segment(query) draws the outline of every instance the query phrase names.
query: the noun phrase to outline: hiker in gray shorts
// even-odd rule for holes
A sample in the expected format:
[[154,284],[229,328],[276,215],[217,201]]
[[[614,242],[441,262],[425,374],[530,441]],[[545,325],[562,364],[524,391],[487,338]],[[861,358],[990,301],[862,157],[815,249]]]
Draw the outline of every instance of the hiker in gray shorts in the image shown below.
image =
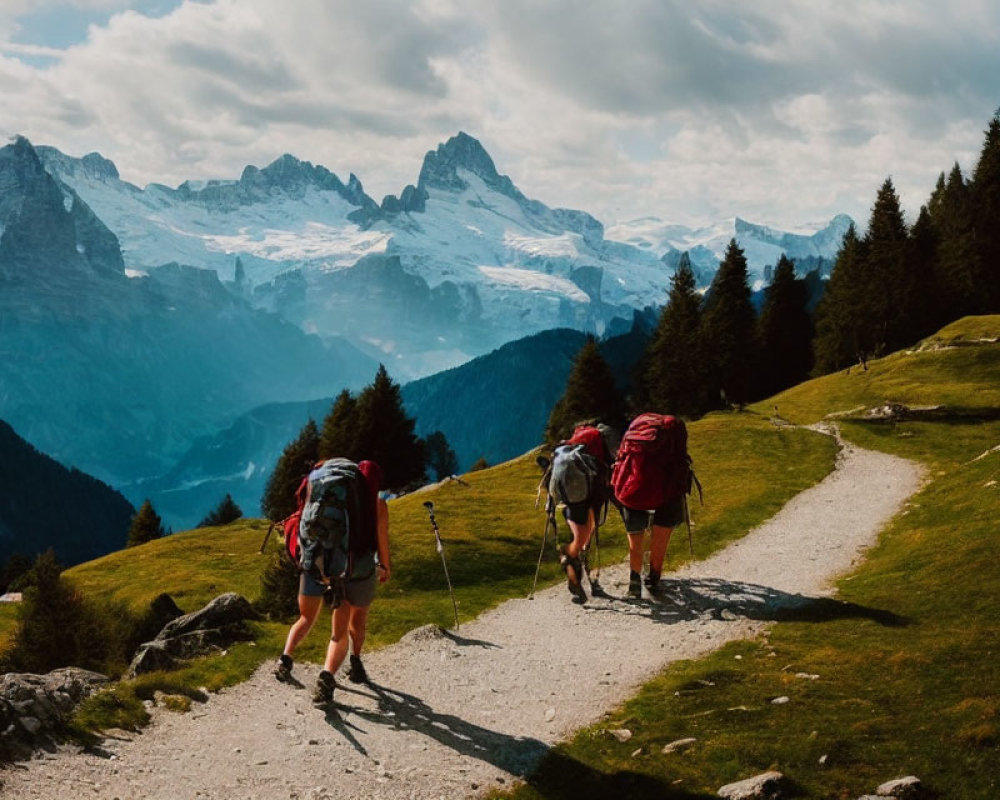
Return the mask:
[[360,466],[365,468],[368,497],[369,524],[373,525],[376,548],[376,559],[368,574],[321,581],[307,570],[300,573],[298,598],[299,617],[289,631],[284,650],[274,671],[275,677],[283,681],[291,681],[292,654],[313,627],[325,599],[332,608],[331,633],[323,668],[319,677],[314,698],[315,702],[330,702],[336,684],[333,677],[351,651],[348,681],[366,684],[369,679],[360,657],[366,636],[368,612],[375,595],[377,583],[386,583],[391,577],[388,506],[377,491],[381,483],[381,469],[373,462],[362,462]]

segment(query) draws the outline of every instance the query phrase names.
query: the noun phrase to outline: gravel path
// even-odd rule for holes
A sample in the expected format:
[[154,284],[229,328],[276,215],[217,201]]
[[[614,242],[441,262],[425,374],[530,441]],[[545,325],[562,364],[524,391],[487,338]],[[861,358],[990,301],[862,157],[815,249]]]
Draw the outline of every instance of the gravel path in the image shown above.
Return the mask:
[[[830,580],[850,569],[922,481],[921,467],[902,459],[844,445],[834,472],[818,485],[798,495],[775,517],[714,557],[669,574],[662,599],[626,600],[627,566],[605,568],[601,580],[611,597],[573,606],[563,585],[538,592],[533,599],[514,599],[454,632],[428,627],[415,630],[397,644],[365,657],[374,686],[338,688],[336,708],[328,712],[312,707],[309,696],[319,667],[296,665],[301,687],[275,682],[266,664],[249,681],[220,693],[185,715],[154,709],[154,722],[143,733],[108,736],[97,751],[59,750],[0,772],[0,796],[25,800],[241,798],[312,800],[356,798],[471,798],[488,788],[508,786],[527,773],[549,747],[618,706],[659,670],[676,660],[698,657],[731,640],[752,637],[773,622],[781,609],[801,607],[831,593]],[[685,532],[678,529],[673,547],[684,547]]]

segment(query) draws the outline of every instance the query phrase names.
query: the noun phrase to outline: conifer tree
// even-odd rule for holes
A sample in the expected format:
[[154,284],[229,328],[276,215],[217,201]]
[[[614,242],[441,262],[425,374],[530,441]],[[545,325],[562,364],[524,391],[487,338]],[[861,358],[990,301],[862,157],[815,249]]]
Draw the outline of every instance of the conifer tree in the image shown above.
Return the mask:
[[617,387],[613,373],[601,353],[594,337],[590,335],[576,356],[563,394],[551,411],[545,434],[546,442],[555,443],[570,436],[576,423],[586,420],[599,420],[620,430],[624,421],[624,401]]
[[425,438],[425,449],[428,469],[433,470],[438,481],[457,473],[459,467],[456,454],[449,444],[443,432],[439,431],[434,431]]
[[641,365],[639,401],[646,410],[690,417],[705,412],[708,401],[708,387],[706,383],[700,334],[701,318],[701,298],[696,289],[695,279],[688,253],[684,252],[672,277],[668,301],[663,309]]
[[977,237],[977,254],[976,269],[982,301],[976,309],[978,313],[1000,313],[1000,109],[989,122],[980,156],[972,175],[970,190],[972,198],[973,222]]
[[761,369],[761,394],[766,397],[806,379],[812,368],[812,343],[814,332],[812,319],[807,310],[808,292],[804,281],[796,279],[793,262],[783,253],[776,266],[772,283],[767,289],[760,319]]
[[138,511],[132,519],[128,533],[126,547],[133,547],[162,537],[166,535],[161,518],[155,511],[151,502],[147,497]]
[[357,415],[357,399],[345,388],[338,395],[330,411],[324,420],[319,440],[319,450],[320,458],[325,459],[337,457],[356,459],[359,455]]
[[942,313],[941,300],[942,291],[938,283],[938,241],[927,205],[922,206],[918,218],[910,232],[910,252],[908,263],[917,291],[914,307],[914,326],[912,332],[913,339],[918,340],[936,331],[948,320]]
[[705,361],[710,370],[712,397],[718,397],[721,403],[741,406],[753,397],[755,390],[755,374],[758,362],[757,327],[756,313],[751,302],[747,265],[744,253],[732,238],[709,290],[702,319],[703,340],[706,350]]
[[217,506],[203,518],[197,527],[219,526],[228,524],[239,519],[243,516],[243,512],[228,492]]
[[859,361],[866,362],[870,355],[870,343],[863,336],[865,328],[864,313],[860,300],[863,291],[862,278],[864,245],[857,235],[855,228],[852,223],[845,234],[823,296],[818,305],[816,313],[816,335],[814,343],[815,374],[821,375],[841,369]]
[[310,419],[302,429],[296,439],[287,445],[278,460],[265,488],[261,501],[261,512],[268,519],[272,521],[282,520],[296,510],[295,493],[303,479],[320,457],[319,448],[319,433],[315,422]]
[[354,450],[345,456],[353,460],[368,459],[376,461],[382,468],[385,487],[393,489],[401,489],[424,478],[425,470],[425,455],[423,443],[414,433],[415,420],[406,415],[399,386],[390,377],[384,365],[380,365],[373,383],[363,389],[357,399],[355,412],[356,436]]
[[865,238],[864,267],[861,273],[863,291],[862,300],[874,354],[880,355],[912,342],[916,321],[916,299],[919,291],[908,268],[909,235],[891,178],[887,178],[878,191]]
[[975,234],[970,191],[957,162],[947,177],[942,172],[928,202],[928,211],[936,242],[935,283],[940,292],[936,300],[941,312],[941,321],[949,321],[973,312],[978,307],[980,291],[977,285],[977,253],[975,247]]

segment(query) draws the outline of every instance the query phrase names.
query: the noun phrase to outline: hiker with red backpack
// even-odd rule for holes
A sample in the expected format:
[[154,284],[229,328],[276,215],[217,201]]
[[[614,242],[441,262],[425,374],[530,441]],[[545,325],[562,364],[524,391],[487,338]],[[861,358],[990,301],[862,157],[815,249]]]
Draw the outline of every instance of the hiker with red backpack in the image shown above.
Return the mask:
[[298,509],[284,523],[286,547],[300,569],[298,600],[299,618],[292,625],[274,674],[280,681],[292,681],[293,652],[311,630],[325,601],[332,607],[330,640],[313,698],[316,703],[331,703],[335,684],[334,676],[350,652],[348,681],[365,684],[369,680],[360,656],[364,645],[369,608],[374,598],[377,583],[384,583],[391,578],[388,506],[379,494],[382,478],[381,468],[373,461],[354,462],[337,458],[319,462],[303,481],[297,493]]
[[545,473],[542,480],[548,494],[546,510],[549,515],[549,523],[554,529],[556,504],[563,505],[563,514],[572,535],[572,541],[560,548],[560,563],[567,577],[567,586],[575,603],[582,604],[588,599],[583,584],[584,572],[588,575],[593,595],[603,593],[595,575],[590,572],[586,558],[591,539],[606,514],[607,503],[610,497],[609,486],[610,468],[617,445],[617,437],[613,429],[602,423],[580,423],[575,427],[571,436],[555,447],[550,460],[545,460]]
[[660,578],[672,530],[687,519],[686,495],[690,493],[693,484],[701,488],[691,468],[691,460],[687,451],[687,431],[683,421],[675,416],[644,412],[633,419],[622,438],[612,473],[611,484],[628,536],[630,573],[628,595],[635,598],[641,598],[645,531],[650,529],[650,547],[649,570],[644,581],[648,591],[655,596],[660,593]]

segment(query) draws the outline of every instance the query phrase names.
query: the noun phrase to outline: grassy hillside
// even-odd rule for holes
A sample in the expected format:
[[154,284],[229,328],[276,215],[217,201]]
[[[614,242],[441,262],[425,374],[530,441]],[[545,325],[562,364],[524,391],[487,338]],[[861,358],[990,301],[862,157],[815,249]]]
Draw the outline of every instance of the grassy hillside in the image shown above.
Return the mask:
[[[850,798],[870,793],[883,781],[914,773],[939,797],[974,800],[1000,796],[1000,575],[997,569],[996,517],[1000,506],[1000,345],[1000,316],[960,320],[912,351],[871,362],[869,370],[826,376],[790,390],[754,409],[763,415],[774,409],[797,422],[814,422],[828,415],[892,401],[910,406],[948,404],[933,421],[866,422],[847,418],[840,423],[846,437],[862,445],[922,461],[929,466],[929,481],[903,514],[890,525],[862,567],[839,583],[842,600],[899,615],[905,623],[889,628],[867,618],[777,624],[763,640],[731,645],[706,659],[680,664],[657,677],[604,724],[585,731],[553,752],[530,782],[512,795],[517,798],[564,797],[696,798],[713,796],[720,785],[775,768],[791,778],[804,798]],[[681,753],[663,754],[664,744],[691,736],[698,741]],[[633,739],[622,745],[603,733],[604,727],[632,729]],[[773,705],[770,698],[789,696],[788,704]]]
[[[453,612],[424,501],[433,500],[461,618],[465,621],[511,597],[527,595],[531,588],[544,524],[543,512],[534,508],[539,472],[531,453],[504,464],[464,476],[467,486],[452,481],[390,502],[394,579],[380,589],[370,623],[369,648],[387,645],[415,627],[430,623],[453,626]],[[835,454],[831,439],[801,430],[778,430],[759,414],[714,415],[690,426],[690,449],[706,492],[704,508],[693,507],[695,556],[702,558],[772,515],[792,496],[820,479],[831,470]],[[184,611],[196,610],[221,592],[238,591],[252,600],[258,596],[260,573],[281,544],[276,536],[271,538],[268,555],[257,555],[267,527],[261,520],[242,520],[227,526],[183,532],[68,569],[63,575],[87,596],[99,600],[123,600],[139,612],[160,592],[169,592]],[[172,675],[151,675],[120,688],[116,697],[87,712],[86,725],[140,725],[145,715],[136,699],[148,698],[157,687],[197,696],[198,686],[213,689],[245,678],[262,659],[279,654],[288,626],[277,623],[259,623],[256,643],[232,647],[225,657],[206,658]],[[603,563],[622,559],[627,551],[620,520],[613,514],[601,537]],[[299,658],[321,661],[327,637],[315,632],[296,653]],[[551,547],[541,568],[540,586],[562,579]],[[675,565],[688,558],[686,535],[678,531],[667,558]],[[10,633],[13,618],[9,612],[0,618],[0,637]],[[560,523],[560,541],[569,539],[565,524]]]

